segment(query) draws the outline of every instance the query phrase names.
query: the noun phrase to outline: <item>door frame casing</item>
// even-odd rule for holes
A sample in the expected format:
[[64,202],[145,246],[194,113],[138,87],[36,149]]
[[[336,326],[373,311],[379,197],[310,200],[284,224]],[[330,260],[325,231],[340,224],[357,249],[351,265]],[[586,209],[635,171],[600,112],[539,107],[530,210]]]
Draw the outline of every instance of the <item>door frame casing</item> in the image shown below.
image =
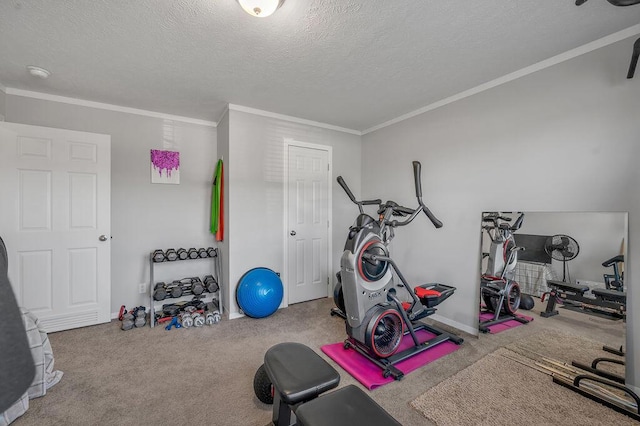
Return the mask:
[[289,279],[288,274],[289,258],[289,249],[288,245],[289,241],[288,225],[289,219],[289,193],[288,189],[289,179],[289,147],[294,146],[303,148],[319,150],[327,152],[328,162],[327,185],[327,219],[328,223],[327,230],[327,276],[329,281],[327,285],[327,297],[331,297],[332,289],[331,283],[332,259],[332,228],[333,224],[332,215],[332,191],[331,187],[333,166],[332,151],[332,146],[299,141],[291,138],[284,138],[283,145],[284,153],[283,206],[283,267],[282,280],[284,293],[282,307],[287,307],[289,304]]

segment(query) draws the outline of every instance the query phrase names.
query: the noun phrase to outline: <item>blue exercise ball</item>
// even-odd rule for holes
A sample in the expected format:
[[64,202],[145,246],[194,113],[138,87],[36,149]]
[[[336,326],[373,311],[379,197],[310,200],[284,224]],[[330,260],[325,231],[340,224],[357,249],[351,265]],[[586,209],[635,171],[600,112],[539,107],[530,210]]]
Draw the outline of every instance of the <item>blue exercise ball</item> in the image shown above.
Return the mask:
[[272,314],[277,310],[281,303],[283,298],[283,286],[280,277],[273,271],[267,268],[259,267],[247,271],[241,278],[237,287],[236,298],[238,304],[240,308],[247,316],[255,318],[261,318],[266,317]]

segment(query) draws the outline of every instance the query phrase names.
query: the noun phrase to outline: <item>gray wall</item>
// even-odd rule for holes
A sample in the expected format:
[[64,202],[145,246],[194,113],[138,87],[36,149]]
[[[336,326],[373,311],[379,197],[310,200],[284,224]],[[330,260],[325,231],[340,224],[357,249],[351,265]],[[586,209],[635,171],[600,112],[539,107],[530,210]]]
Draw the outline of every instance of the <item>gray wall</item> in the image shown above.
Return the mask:
[[253,267],[262,266],[281,272],[285,283],[284,258],[283,200],[284,158],[284,139],[288,137],[297,141],[331,146],[333,150],[332,190],[333,204],[332,220],[333,226],[332,281],[339,264],[347,229],[357,214],[357,207],[350,202],[334,179],[339,175],[343,175],[356,195],[360,193],[361,160],[361,137],[355,135],[308,125],[231,110],[229,114],[229,132],[228,193],[229,213],[226,222],[229,239],[229,279],[230,299],[228,303],[231,317],[237,316],[239,311],[235,299],[235,288],[242,274]]
[[[120,305],[131,307],[138,305],[148,305],[148,298],[138,292],[139,284],[149,280],[148,253],[155,248],[215,246],[214,238],[209,232],[211,184],[216,160],[216,128],[119,112],[110,111],[11,95],[6,95],[6,121],[20,123],[99,133],[111,135],[111,228],[112,232],[111,259],[111,280],[112,284],[111,311],[117,313]],[[180,185],[150,184],[150,149],[167,149],[181,151]],[[191,269],[185,272],[184,264],[171,271],[167,266],[158,269],[158,279],[181,278],[190,272],[194,275],[201,272]]]
[[[468,330],[477,330],[480,234],[478,228],[481,211],[629,211],[629,258],[637,260],[640,254],[640,196],[637,189],[640,127],[640,81],[625,79],[634,37],[611,45],[397,124],[363,136],[363,191],[365,197],[391,198],[401,203],[414,205],[410,160],[421,160],[423,167],[423,189],[425,202],[445,224],[441,230],[435,230],[425,218],[398,232],[394,245],[394,256],[411,282],[438,281],[456,286],[457,293],[441,305],[438,313],[442,319]],[[627,379],[637,386],[640,382],[640,340],[632,341],[633,329],[640,330],[640,315],[628,308],[628,354]],[[627,264],[628,299],[631,307],[640,308],[640,291],[634,291],[640,283],[634,279],[633,265]]]
[[0,89],[0,121],[4,121],[3,120],[6,114],[6,96],[5,92]]

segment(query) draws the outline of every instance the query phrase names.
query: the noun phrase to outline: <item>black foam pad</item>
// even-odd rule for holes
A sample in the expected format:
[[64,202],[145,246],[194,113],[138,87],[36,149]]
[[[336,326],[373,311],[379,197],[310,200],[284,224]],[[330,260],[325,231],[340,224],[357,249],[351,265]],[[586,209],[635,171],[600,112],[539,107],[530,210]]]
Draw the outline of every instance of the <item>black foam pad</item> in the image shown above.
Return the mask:
[[272,347],[265,353],[264,360],[265,369],[274,387],[275,391],[279,393],[282,401],[289,405],[292,405],[312,399],[324,392],[338,386],[340,379],[339,373],[330,365],[310,348],[302,344],[296,343],[280,343]]
[[564,282],[552,280],[548,280],[547,285],[552,288],[556,288],[561,291],[567,291],[575,293],[582,295],[589,290],[589,287],[585,285],[581,285]]
[[392,417],[362,390],[354,385],[349,385],[336,391],[324,395],[302,405],[297,409],[296,414],[299,426],[351,426],[355,425],[378,426],[396,426],[401,424]]
[[617,303],[626,304],[626,293],[615,290],[605,289],[592,289],[592,293],[596,296],[601,298],[604,300],[612,301]]

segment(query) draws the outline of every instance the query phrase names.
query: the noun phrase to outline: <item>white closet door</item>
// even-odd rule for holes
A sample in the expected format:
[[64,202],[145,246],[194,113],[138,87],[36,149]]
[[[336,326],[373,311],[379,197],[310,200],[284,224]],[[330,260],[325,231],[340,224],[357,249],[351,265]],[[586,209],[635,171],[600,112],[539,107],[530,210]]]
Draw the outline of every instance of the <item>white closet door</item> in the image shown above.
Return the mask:
[[110,318],[110,136],[11,123],[0,123],[0,232],[7,246],[9,255],[9,275],[18,303],[38,316],[46,330],[50,332],[107,322]]

